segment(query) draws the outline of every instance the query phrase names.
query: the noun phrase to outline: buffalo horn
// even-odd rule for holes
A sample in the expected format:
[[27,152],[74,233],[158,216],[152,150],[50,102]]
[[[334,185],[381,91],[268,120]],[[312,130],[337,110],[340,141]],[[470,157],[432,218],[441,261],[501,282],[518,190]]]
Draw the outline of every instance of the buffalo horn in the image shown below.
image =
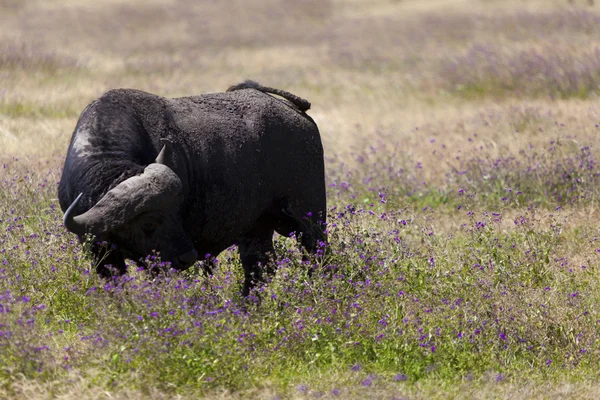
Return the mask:
[[[155,210],[166,209],[178,206],[178,198],[182,188],[182,182],[176,173],[166,165],[156,162],[147,166],[142,174],[127,179],[112,189],[90,209],[81,215],[73,216],[72,212],[82,195],[80,194],[67,210],[64,217],[64,224],[69,231],[81,235],[88,233],[96,235],[112,231],[123,226],[134,217],[144,212]],[[166,143],[160,154],[168,152]]]

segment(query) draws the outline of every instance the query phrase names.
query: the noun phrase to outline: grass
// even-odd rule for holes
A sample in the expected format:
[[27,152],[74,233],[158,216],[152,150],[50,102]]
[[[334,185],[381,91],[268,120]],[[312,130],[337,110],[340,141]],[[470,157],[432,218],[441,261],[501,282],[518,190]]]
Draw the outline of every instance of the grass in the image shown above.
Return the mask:
[[10,102],[0,102],[0,113],[5,116],[11,118],[27,117],[28,118],[42,118],[46,119],[55,118],[76,118],[78,114],[77,111],[68,109],[68,107],[59,107],[52,105],[41,105],[24,102],[12,101]]
[[[0,398],[424,398],[597,398],[600,328],[598,198],[598,128],[597,85],[598,9],[559,1],[371,2],[284,2],[280,0],[236,2],[234,6],[211,2],[157,1],[132,4],[113,0],[100,8],[81,1],[0,2],[0,281]],[[107,281],[97,277],[85,246],[64,229],[55,193],[64,154],[79,112],[93,99],[112,87],[134,87],[170,97],[222,90],[247,77],[309,98],[326,150],[330,249],[325,263],[313,259],[318,271],[311,277],[294,240],[276,238],[277,274],[246,301],[240,297],[242,270],[234,247],[221,254],[213,277],[190,271],[152,277],[132,266],[127,277]]]

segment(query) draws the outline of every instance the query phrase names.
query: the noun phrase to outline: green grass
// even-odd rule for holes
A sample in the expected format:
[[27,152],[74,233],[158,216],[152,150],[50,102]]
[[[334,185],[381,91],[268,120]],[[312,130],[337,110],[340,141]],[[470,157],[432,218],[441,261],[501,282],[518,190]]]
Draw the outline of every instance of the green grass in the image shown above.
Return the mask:
[[0,116],[11,118],[18,118],[22,117],[39,119],[46,118],[52,119],[67,118],[76,118],[80,112],[60,104],[41,104],[33,102],[13,100],[15,101],[0,100]]
[[[52,186],[40,186],[39,178],[16,169],[4,188],[4,194],[24,200],[17,203],[2,202],[1,304],[10,310],[0,313],[3,335],[0,350],[0,385],[7,396],[18,396],[21,382],[32,380],[50,386],[62,380],[55,393],[69,390],[72,375],[94,387],[104,387],[118,393],[130,390],[145,394],[148,383],[158,392],[191,396],[229,393],[268,390],[294,397],[338,389],[352,397],[363,389],[410,392],[412,383],[427,386],[439,380],[450,388],[468,381],[475,387],[507,382],[520,388],[523,375],[536,382],[565,381],[565,370],[576,381],[597,379],[598,336],[597,255],[588,245],[578,249],[592,261],[585,268],[569,261],[569,246],[576,241],[589,240],[593,231],[569,227],[569,214],[520,209],[508,204],[494,213],[483,211],[475,200],[458,211],[442,202],[424,211],[370,211],[370,206],[348,209],[334,197],[329,202],[345,211],[330,213],[331,254],[319,272],[310,279],[297,248],[286,239],[278,238],[279,268],[275,279],[256,293],[261,302],[240,299],[241,267],[235,253],[225,252],[214,277],[169,273],[155,280],[141,270],[120,281],[104,281],[95,275],[85,252],[61,226],[61,214],[53,204]],[[402,201],[410,205],[415,198],[406,197]],[[449,215],[454,222],[443,222]]]

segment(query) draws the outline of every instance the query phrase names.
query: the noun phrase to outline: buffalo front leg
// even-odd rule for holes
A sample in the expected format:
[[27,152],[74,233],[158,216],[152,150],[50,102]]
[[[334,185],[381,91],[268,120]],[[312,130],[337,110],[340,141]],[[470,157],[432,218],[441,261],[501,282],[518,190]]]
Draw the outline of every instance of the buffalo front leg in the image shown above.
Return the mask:
[[268,230],[263,232],[248,234],[241,238],[238,245],[241,261],[244,271],[244,282],[242,294],[246,298],[249,294],[251,289],[258,283],[264,281],[265,274],[269,275],[274,272],[273,267],[269,264],[274,253],[273,242],[272,243],[273,230]]
[[216,257],[212,256],[208,256],[208,257],[201,261],[200,266],[202,272],[205,277],[213,276],[213,272],[217,264],[217,260]]

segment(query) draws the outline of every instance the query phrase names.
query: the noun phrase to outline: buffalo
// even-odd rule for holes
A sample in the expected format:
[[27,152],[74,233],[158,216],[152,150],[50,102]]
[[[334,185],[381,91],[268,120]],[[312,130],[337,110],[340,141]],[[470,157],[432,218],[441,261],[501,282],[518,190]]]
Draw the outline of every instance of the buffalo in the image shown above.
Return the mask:
[[179,98],[166,98],[133,89],[110,90],[83,110],[71,139],[58,189],[59,202],[64,214],[64,226],[83,241],[90,234],[92,239],[90,248],[98,274],[105,276],[126,273],[126,257],[142,265],[148,255],[157,254],[177,270],[185,270],[207,254],[215,256],[232,245],[237,244],[245,276],[242,293],[246,297],[253,286],[269,272],[268,261],[273,254],[273,232],[286,236],[295,234],[308,254],[317,254],[319,246],[325,243],[326,203],[323,148],[318,127],[306,111],[311,107],[309,102],[286,91],[262,86],[252,80],[228,88],[226,92]]

